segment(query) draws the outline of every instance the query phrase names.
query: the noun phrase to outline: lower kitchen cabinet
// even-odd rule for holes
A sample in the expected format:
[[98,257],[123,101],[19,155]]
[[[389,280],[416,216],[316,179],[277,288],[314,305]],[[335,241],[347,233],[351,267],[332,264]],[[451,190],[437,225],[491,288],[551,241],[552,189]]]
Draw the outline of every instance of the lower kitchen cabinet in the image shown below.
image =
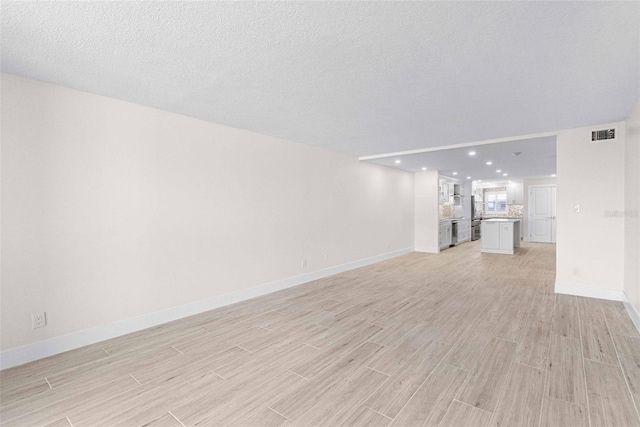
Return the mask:
[[457,238],[457,243],[463,243],[471,240],[471,220],[459,220],[457,229],[458,233]]
[[441,221],[439,227],[439,247],[441,250],[447,248],[451,245],[451,221]]
[[498,219],[482,221],[482,230],[481,234],[482,252],[505,254],[514,254],[514,248],[520,246],[520,220]]

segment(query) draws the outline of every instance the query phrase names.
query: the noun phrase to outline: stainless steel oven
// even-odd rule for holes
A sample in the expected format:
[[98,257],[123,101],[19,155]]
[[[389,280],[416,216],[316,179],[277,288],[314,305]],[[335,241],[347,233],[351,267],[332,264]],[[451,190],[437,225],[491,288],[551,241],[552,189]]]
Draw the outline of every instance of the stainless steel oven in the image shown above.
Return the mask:
[[458,238],[458,221],[454,220],[452,221],[451,222],[451,245],[453,246],[457,244]]
[[471,240],[474,241],[479,240],[481,237],[481,220],[477,219],[473,219],[471,223]]

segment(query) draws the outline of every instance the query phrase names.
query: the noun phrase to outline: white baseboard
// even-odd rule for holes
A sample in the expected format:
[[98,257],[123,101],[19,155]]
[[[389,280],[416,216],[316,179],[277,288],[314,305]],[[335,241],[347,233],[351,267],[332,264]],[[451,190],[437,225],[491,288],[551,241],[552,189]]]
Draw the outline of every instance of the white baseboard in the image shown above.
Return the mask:
[[630,302],[624,291],[586,286],[572,285],[566,285],[555,283],[555,293],[602,299],[623,302],[625,308],[638,332],[640,333],[640,313],[636,307]]
[[439,253],[439,249],[438,247],[424,246],[416,246],[415,248],[415,252],[426,253]]
[[636,307],[630,302],[628,298],[626,298],[626,293],[625,295],[625,301],[623,301],[625,308],[638,332],[640,333],[640,313]]
[[562,284],[555,282],[555,292],[557,293],[578,296],[594,298],[617,301],[625,301],[627,300],[626,296],[622,290],[616,290],[612,289],[589,286],[572,285]]
[[306,283],[336,274],[413,252],[415,248],[406,248],[343,264],[301,275],[270,282],[246,289],[198,301],[98,327],[76,332],[25,346],[7,350],[0,353],[0,370],[5,369],[106,340],[214,309]]

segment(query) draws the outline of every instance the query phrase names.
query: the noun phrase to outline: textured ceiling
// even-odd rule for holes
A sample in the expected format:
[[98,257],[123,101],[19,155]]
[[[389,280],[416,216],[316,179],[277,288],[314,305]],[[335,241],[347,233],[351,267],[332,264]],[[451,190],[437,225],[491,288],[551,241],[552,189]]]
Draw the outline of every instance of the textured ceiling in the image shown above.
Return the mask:
[[361,156],[536,133],[623,120],[640,97],[639,2],[106,2],[2,2],[2,71],[307,144]]

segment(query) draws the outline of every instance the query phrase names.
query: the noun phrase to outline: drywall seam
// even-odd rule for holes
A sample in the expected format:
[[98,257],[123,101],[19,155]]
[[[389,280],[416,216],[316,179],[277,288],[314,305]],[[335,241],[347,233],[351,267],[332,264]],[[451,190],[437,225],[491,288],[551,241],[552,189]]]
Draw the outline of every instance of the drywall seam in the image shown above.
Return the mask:
[[415,248],[406,248],[343,264],[301,275],[274,281],[249,288],[229,293],[144,315],[73,333],[24,346],[0,352],[0,370],[5,369],[102,341],[190,316],[217,308],[296,286],[346,271],[361,267],[413,252]]

